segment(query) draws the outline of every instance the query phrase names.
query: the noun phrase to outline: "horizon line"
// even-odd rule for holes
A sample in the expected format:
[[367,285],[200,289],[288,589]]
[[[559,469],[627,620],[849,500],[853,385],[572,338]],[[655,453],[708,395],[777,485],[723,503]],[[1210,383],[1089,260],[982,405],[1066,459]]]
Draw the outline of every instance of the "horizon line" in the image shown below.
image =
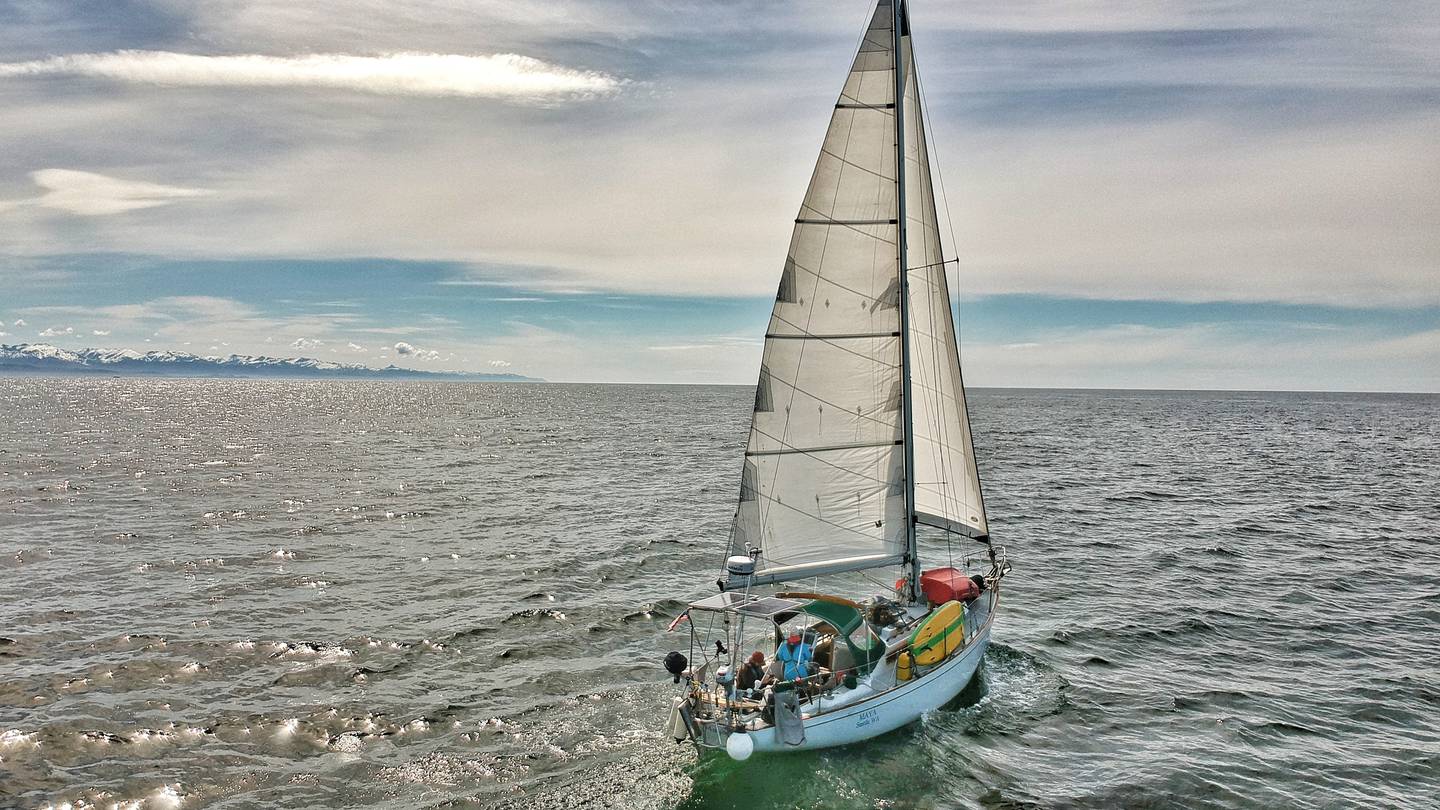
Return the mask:
[[[1440,396],[1440,391],[1423,391],[1324,389],[1189,388],[1108,387],[1092,386],[1055,386],[981,385],[964,387],[967,392],[992,391],[1033,391],[1111,393],[1307,394],[1352,395]],[[542,385],[754,388],[754,383],[595,381],[536,379],[502,380],[470,380],[453,378],[463,375],[504,376],[501,372],[479,372],[429,371],[391,365],[394,370],[438,375],[436,380],[401,379],[382,377],[358,377],[348,382],[412,383]],[[144,379],[217,379],[241,382],[260,381],[315,381],[315,379],[284,376],[250,376],[215,374],[126,373],[118,370],[70,371],[55,369],[0,368],[0,379],[15,377],[88,378],[99,376]],[[445,379],[439,375],[453,375]]]

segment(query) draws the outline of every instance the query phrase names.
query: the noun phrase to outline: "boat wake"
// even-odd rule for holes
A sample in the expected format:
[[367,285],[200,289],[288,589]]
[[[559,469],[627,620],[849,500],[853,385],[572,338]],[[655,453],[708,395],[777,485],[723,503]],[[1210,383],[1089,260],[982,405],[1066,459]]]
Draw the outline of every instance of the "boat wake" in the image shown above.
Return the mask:
[[1002,643],[992,642],[981,667],[972,681],[950,704],[924,716],[922,723],[925,736],[938,745],[960,744],[966,736],[1023,734],[1045,718],[1062,713],[1068,704],[1064,694],[1068,685],[1064,678],[1034,655]]

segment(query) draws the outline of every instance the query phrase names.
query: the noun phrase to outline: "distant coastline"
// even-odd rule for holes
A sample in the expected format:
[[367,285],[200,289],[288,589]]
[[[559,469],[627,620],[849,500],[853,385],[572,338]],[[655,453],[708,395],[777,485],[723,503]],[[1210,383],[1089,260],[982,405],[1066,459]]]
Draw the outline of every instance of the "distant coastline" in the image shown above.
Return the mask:
[[184,352],[91,349],[69,350],[46,344],[0,345],[0,373],[32,373],[86,376],[101,375],[230,378],[417,380],[488,382],[543,382],[543,379],[508,373],[445,372],[403,368],[392,365],[380,368],[338,363],[310,358],[284,358],[238,355],[204,357]]

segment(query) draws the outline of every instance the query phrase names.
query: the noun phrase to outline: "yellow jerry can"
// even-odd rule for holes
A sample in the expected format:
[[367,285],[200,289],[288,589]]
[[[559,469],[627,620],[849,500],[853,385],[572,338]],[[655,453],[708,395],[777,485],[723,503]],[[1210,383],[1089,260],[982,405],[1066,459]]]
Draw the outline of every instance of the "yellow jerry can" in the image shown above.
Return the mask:
[[909,652],[903,652],[897,657],[896,668],[896,676],[898,681],[903,682],[910,680],[913,674],[913,659]]

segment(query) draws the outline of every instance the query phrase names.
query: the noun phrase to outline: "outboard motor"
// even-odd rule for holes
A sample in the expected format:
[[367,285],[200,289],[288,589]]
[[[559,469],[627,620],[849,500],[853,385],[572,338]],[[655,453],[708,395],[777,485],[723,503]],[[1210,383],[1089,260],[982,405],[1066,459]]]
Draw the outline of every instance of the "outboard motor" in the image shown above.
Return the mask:
[[686,656],[676,650],[668,653],[664,660],[664,667],[673,677],[674,683],[680,683],[681,677],[688,665],[688,660]]

